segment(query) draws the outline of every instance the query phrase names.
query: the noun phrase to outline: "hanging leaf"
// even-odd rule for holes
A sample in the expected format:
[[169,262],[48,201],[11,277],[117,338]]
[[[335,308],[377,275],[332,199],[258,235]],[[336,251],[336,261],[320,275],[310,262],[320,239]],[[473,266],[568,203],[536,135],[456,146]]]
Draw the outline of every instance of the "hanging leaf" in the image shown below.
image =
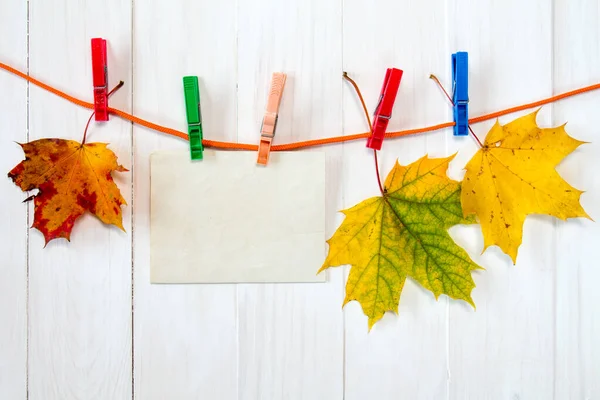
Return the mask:
[[579,203],[580,196],[583,192],[572,187],[554,169],[560,161],[583,143],[569,136],[563,126],[545,129],[539,128],[536,122],[537,111],[503,126],[496,122],[488,134],[483,146],[467,164],[462,193],[462,202],[465,216],[476,214],[482,227],[484,239],[484,250],[491,245],[497,245],[516,262],[518,249],[522,241],[523,222],[528,214],[548,214],[564,220],[568,218],[582,217],[590,218]]
[[474,223],[474,217],[463,218],[460,200],[461,184],[446,177],[446,172],[452,157],[432,160],[426,156],[408,166],[401,166],[397,163],[387,177],[383,196],[370,198],[343,212],[346,218],[329,241],[329,253],[320,271],[350,263],[351,269],[346,288],[345,304],[353,300],[358,300],[368,318],[369,329],[387,311],[397,312],[400,295],[407,276],[427,289],[433,292],[436,298],[442,294],[465,301],[472,305],[471,291],[475,286],[470,272],[480,267],[473,262],[465,251],[454,242],[447,231],[452,225]]
[[117,158],[113,152],[107,148],[107,144],[99,143],[81,144],[75,141],[59,139],[41,139],[21,145],[26,158],[9,172],[8,176],[24,191],[39,189],[39,193],[34,198],[35,213],[33,227],[42,232],[47,244],[50,240],[63,237],[70,241],[70,234],[76,219],[87,210],[95,215],[104,223],[111,224],[123,229],[122,220],[121,205],[126,204],[111,176],[112,171],[128,171],[117,163]]

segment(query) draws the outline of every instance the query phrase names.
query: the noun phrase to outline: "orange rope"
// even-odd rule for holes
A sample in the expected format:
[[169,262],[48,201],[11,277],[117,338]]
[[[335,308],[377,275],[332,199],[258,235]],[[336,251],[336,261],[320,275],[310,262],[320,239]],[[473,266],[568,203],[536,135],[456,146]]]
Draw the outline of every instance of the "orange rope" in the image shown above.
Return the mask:
[[[469,119],[470,124],[481,122],[519,111],[537,107],[576,95],[600,89],[600,83],[598,83],[534,102]],[[371,134],[368,132],[363,133],[319,139],[276,145],[272,146],[272,151],[283,151],[343,142],[367,138]],[[18,76],[37,86],[42,88],[79,106],[90,109],[94,108],[93,104],[76,98],[46,84],[18,70],[0,62],[0,68]],[[124,119],[147,128],[188,140],[187,133],[153,123],[117,109],[109,108],[110,112]],[[225,149],[246,150],[256,151],[259,147],[255,144],[250,144],[216,141],[204,139],[202,144],[206,147]],[[386,133],[385,137],[392,138],[433,131],[454,126],[454,122],[447,122],[431,126]]]

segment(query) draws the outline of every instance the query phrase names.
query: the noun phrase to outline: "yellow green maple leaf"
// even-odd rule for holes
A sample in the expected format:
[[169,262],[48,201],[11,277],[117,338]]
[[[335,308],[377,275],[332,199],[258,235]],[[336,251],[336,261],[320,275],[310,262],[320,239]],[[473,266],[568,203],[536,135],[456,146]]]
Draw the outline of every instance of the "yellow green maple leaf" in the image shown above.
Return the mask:
[[484,239],[484,252],[490,245],[497,245],[516,262],[518,249],[522,241],[523,222],[528,214],[548,214],[564,220],[575,217],[589,217],[579,203],[580,196],[583,192],[572,187],[554,170],[559,162],[584,142],[574,139],[566,133],[564,125],[553,128],[539,128],[536,122],[538,110],[503,126],[496,122],[488,134],[482,147],[467,164],[462,193],[463,212],[465,216],[476,214],[482,227]]
[[464,218],[460,202],[461,183],[447,177],[446,173],[449,163],[454,157],[431,159],[426,156],[407,166],[402,166],[396,163],[386,179],[383,196],[370,198],[349,209],[342,211],[347,216],[329,241],[329,253],[319,273],[327,268],[350,264],[351,268],[347,283],[344,304],[357,299],[368,318],[369,329],[388,311],[397,312],[400,295],[407,276],[434,293],[436,300],[441,293],[456,299],[462,299],[474,306],[470,293],[475,286],[470,272],[480,267],[473,262],[465,251],[456,244],[447,232],[450,227],[458,224],[475,223],[474,218]]

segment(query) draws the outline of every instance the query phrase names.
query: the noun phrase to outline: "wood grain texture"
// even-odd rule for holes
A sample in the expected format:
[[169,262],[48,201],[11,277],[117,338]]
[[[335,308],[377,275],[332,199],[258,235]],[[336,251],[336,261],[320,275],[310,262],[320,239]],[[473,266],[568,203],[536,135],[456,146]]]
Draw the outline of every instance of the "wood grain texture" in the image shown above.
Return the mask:
[[[599,226],[590,220],[560,221],[538,215],[528,218],[516,267],[497,247],[480,254],[483,242],[479,225],[452,228],[451,234],[486,271],[475,273],[477,310],[443,297],[438,300],[410,281],[404,289],[398,316],[387,314],[368,334],[366,318],[356,301],[341,309],[347,267],[333,269],[324,284],[214,285],[149,285],[149,155],[159,149],[187,149],[188,143],[112,118],[108,124],[92,124],[89,140],[107,142],[130,172],[116,175],[117,184],[130,205],[123,209],[126,233],[104,226],[95,217],[83,216],[73,231],[72,242],[52,241],[44,250],[42,234],[28,229],[26,197],[8,179],[0,180],[0,256],[0,399],[244,399],[600,399],[600,333],[598,248]],[[177,2],[110,0],[106,3],[30,0],[3,2],[0,14],[0,60],[26,71],[80,98],[92,99],[90,37],[101,36],[109,40],[109,80],[127,82],[109,103],[142,117],[186,131],[182,76],[199,75],[205,138],[256,143],[272,71],[288,74],[274,143],[362,132],[368,129],[353,89],[340,78],[343,69],[356,79],[372,112],[377,101],[386,67],[394,66],[405,70],[389,131],[450,121],[452,109],[428,75],[433,72],[450,89],[450,54],[458,49],[470,52],[470,113],[475,116],[600,81],[600,7],[596,0],[391,1],[315,0],[279,2],[272,0],[181,1]],[[28,94],[26,83],[0,70],[0,167],[5,173],[24,157],[15,142],[49,136],[79,140],[90,113],[32,86]],[[599,218],[598,139],[600,93],[591,93],[543,107],[538,122],[545,126],[567,123],[568,133],[588,142],[558,166],[559,174],[585,193],[581,202],[593,219]],[[378,193],[371,153],[362,141],[302,151],[325,151],[327,159],[326,217],[329,237],[344,219],[337,211]],[[461,180],[464,166],[478,148],[471,138],[453,138],[451,129],[418,136],[385,141],[379,158],[383,177],[397,160],[406,165],[426,153],[437,158],[458,152],[448,174]],[[493,121],[472,125],[482,140]],[[502,124],[515,118],[516,114],[500,118]]]
[[[600,348],[598,340],[600,336],[600,294],[596,285],[600,280],[598,236],[600,238],[600,227],[597,222],[582,219],[558,222],[556,232],[556,258],[555,363],[555,399],[591,399],[600,398]],[[554,92],[560,92],[600,81],[600,4],[596,1],[579,0],[575,1],[556,0],[554,14],[554,51],[553,74]],[[553,105],[553,125],[559,125],[567,122],[567,132],[577,138],[591,143],[582,146],[559,165],[558,172],[576,188],[586,191],[581,198],[581,203],[591,217],[596,221],[600,218],[600,205],[596,199],[600,189],[600,181],[596,175],[599,162],[600,93],[591,93]]]
[[[21,202],[28,196],[18,189],[11,180],[4,175],[0,181],[0,252],[2,259],[0,268],[0,399],[25,399],[27,390],[27,205]],[[0,170],[5,174],[15,166],[23,157],[23,151],[15,142],[23,143],[27,141],[27,84],[4,72],[0,72],[0,89],[3,93],[0,98]],[[21,2],[13,7],[7,7],[0,12],[0,59],[23,70],[27,70],[27,4]]]
[[[70,243],[64,240],[54,240],[45,247],[41,232],[30,230],[29,377],[29,399],[126,399],[131,397],[131,210],[130,206],[123,208],[123,220],[126,232],[104,225],[96,218],[88,214],[80,217],[73,230]],[[32,75],[42,78],[80,98],[92,99],[92,84],[90,38],[103,37],[108,40],[109,85],[113,86],[121,79],[127,82],[125,87],[111,98],[110,105],[129,110],[131,98],[130,13],[132,3],[128,0],[110,0],[104,3],[90,1],[74,2],[63,0],[51,2],[30,0],[30,66]],[[80,141],[90,112],[72,105],[36,87],[30,87],[30,139],[58,137]],[[125,168],[131,166],[131,125],[112,116],[108,123],[91,125],[88,135],[89,142],[107,142]],[[131,203],[131,173],[115,174],[115,180],[127,202]]]
[[[240,142],[258,143],[272,72],[287,73],[274,144],[342,134],[341,107],[342,76],[341,65],[341,3],[337,0],[295,0],[284,2],[273,0],[240,1],[238,5],[238,138]],[[238,285],[239,399],[337,399],[343,397],[343,357],[342,270],[329,273],[327,283],[247,285]],[[326,197],[323,201],[326,212],[326,236],[330,237],[338,223],[336,212],[341,206],[340,174],[342,167],[340,145],[311,150],[326,152]],[[321,265],[312,265],[315,274]]]
[[[234,285],[151,285],[149,273],[150,241],[149,209],[150,203],[150,184],[149,155],[156,150],[189,148],[187,142],[134,126],[134,218],[135,222],[134,241],[134,312],[135,398],[140,400],[157,399],[232,399],[237,397],[237,347],[236,293]],[[199,78],[204,138],[234,141],[236,136],[236,9],[234,0],[218,2],[204,0],[171,3],[159,1],[136,2],[134,13],[134,113],[187,132],[182,77],[196,74]],[[209,210],[189,209],[189,213],[205,213]]]
[[[426,126],[446,121],[448,113],[447,102],[429,77],[429,73],[439,73],[448,69],[448,59],[444,53],[446,30],[444,8],[434,1],[381,1],[370,3],[354,0],[346,0],[344,4],[344,70],[359,83],[371,115],[377,104],[386,68],[397,67],[404,71],[388,131]],[[447,363],[446,344],[447,316],[447,298],[443,296],[436,302],[432,293],[425,290],[409,279],[402,292],[398,316],[388,312],[368,333],[366,318],[357,302],[349,303],[345,308],[346,324],[346,399],[389,398],[394,394],[407,398],[447,398]],[[380,195],[374,169],[373,152],[365,147],[364,141],[344,145],[344,168],[343,179],[344,207],[348,208],[369,197]],[[429,134],[396,139],[385,139],[379,157],[383,181],[396,161],[405,166],[428,153],[432,157],[447,156],[443,131]],[[358,99],[350,85],[344,85],[344,123],[346,133],[364,132],[369,129]]]
[[[554,356],[554,327],[555,237],[554,220],[549,217],[528,216],[524,226],[524,240],[519,252],[516,266],[496,247],[489,248],[478,260],[487,269],[478,274],[473,295],[477,310],[451,306],[449,317],[449,339],[450,399],[480,399],[553,398]],[[517,0],[449,2],[448,14],[450,39],[447,54],[459,50],[469,51],[469,80],[470,112],[473,116],[545,97],[552,93],[552,0],[523,3]],[[476,147],[470,139],[453,139],[449,147],[459,151],[456,164],[463,166],[474,154]],[[467,229],[464,235],[468,235],[464,245],[471,255],[477,255],[483,248],[482,232],[477,228],[476,233]],[[483,140],[494,120],[472,126],[474,131]],[[546,107],[539,113],[538,123],[544,127],[551,122],[551,107]],[[503,124],[519,116],[515,114],[500,119]]]

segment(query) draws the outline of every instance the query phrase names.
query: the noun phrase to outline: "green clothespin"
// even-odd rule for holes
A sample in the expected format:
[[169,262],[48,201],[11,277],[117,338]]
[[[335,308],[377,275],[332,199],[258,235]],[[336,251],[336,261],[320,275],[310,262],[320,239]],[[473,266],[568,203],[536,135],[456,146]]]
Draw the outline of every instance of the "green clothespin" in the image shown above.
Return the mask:
[[202,140],[203,138],[199,88],[197,76],[187,76],[183,78],[183,82],[186,106],[186,110],[190,148],[191,160],[199,160],[203,159],[203,149]]

